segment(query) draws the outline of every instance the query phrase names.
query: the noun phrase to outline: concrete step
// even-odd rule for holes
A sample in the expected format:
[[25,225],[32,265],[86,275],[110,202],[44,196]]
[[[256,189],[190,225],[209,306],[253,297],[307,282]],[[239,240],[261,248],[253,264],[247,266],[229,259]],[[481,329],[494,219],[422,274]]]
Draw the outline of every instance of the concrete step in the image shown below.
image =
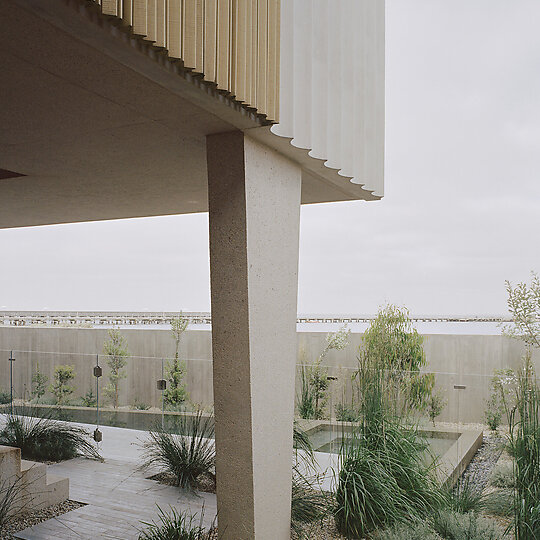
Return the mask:
[[37,491],[33,493],[32,504],[37,510],[50,506],[58,504],[65,501],[69,498],[69,479],[50,474],[47,474],[46,479],[46,485],[42,491]]
[[20,470],[22,474],[24,481],[27,485],[32,485],[38,488],[44,488],[46,484],[47,469],[45,464],[22,459],[21,464]]
[[13,483],[18,478],[22,480],[22,488],[18,503],[11,509],[16,513],[22,513],[33,510],[39,510],[63,502],[69,498],[69,479],[47,473],[47,464],[21,459],[19,448],[0,446],[0,478],[1,482]]

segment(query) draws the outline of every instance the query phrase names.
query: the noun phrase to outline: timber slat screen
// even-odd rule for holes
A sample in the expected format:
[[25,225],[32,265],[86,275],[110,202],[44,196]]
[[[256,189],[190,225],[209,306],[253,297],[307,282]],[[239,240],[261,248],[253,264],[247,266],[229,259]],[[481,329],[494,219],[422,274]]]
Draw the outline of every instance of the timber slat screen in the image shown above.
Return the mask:
[[100,6],[103,14],[121,19],[135,34],[165,50],[170,58],[182,60],[184,68],[201,75],[205,81],[216,84],[217,88],[230,94],[234,99],[247,105],[274,122],[278,122],[279,100],[280,0],[93,0]]

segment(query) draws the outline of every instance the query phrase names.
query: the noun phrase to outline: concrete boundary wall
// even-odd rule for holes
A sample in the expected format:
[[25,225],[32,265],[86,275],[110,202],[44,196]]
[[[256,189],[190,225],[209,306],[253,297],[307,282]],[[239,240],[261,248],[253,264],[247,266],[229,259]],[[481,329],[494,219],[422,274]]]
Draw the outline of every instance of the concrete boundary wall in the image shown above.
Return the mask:
[[[452,335],[434,334],[425,336],[424,347],[428,362],[428,370],[439,373],[436,379],[448,402],[440,421],[482,422],[491,377],[495,368],[518,368],[525,350],[521,342],[497,335]],[[107,337],[107,329],[22,327],[0,327],[0,390],[9,391],[9,350],[38,352],[16,352],[14,366],[14,391],[16,397],[29,397],[32,373],[38,361],[41,370],[51,381],[55,366],[59,364],[73,364],[77,373],[75,396],[83,395],[96,384],[91,370],[96,361],[95,355],[103,352],[103,344]],[[120,329],[128,344],[130,353],[138,358],[130,358],[126,368],[127,378],[121,382],[120,404],[131,407],[136,400],[152,406],[159,406],[161,396],[156,387],[156,380],[161,377],[161,358],[174,357],[175,345],[169,329]],[[204,405],[213,404],[211,352],[211,332],[206,330],[191,330],[183,335],[180,350],[181,356],[187,363],[186,381],[191,401]],[[358,350],[362,338],[362,334],[351,334],[349,347],[342,351],[330,351],[324,360],[338,380],[331,383],[333,392],[330,405],[332,409],[346,392],[346,387],[356,366]],[[324,347],[326,334],[322,332],[298,332],[298,364],[314,362]],[[108,369],[103,355],[99,360],[104,369],[102,388],[106,383]],[[540,351],[536,351],[533,357],[537,371],[540,376]],[[466,386],[466,389],[455,389],[454,385]]]

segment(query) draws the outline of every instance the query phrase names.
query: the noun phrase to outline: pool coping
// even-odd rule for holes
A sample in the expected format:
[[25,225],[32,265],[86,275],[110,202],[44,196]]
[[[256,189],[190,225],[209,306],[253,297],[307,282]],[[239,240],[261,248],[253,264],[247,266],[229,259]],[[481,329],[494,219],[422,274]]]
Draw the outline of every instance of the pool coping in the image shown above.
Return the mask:
[[[479,430],[461,429],[458,424],[457,429],[430,427],[419,427],[419,431],[428,435],[435,435],[439,438],[443,438],[454,439],[455,441],[451,446],[439,459],[436,468],[436,473],[439,480],[444,486],[453,486],[458,480],[483,442],[483,431]],[[343,422],[331,420],[308,420],[302,419],[297,421],[308,436],[326,426],[334,428],[353,428],[357,424],[353,422]]]

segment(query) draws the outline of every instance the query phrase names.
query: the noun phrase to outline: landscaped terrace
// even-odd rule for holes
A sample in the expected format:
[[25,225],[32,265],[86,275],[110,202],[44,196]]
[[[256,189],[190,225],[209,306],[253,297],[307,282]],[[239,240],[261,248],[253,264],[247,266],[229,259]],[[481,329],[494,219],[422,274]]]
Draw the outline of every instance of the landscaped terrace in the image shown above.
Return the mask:
[[[522,371],[498,371],[491,376],[428,371],[421,336],[412,328],[406,312],[390,306],[381,311],[363,337],[355,368],[326,363],[328,354],[339,355],[349,348],[350,334],[346,327],[329,334],[316,358],[307,358],[304,351],[299,354],[296,381],[292,494],[292,531],[293,537],[401,539],[407,538],[494,539],[513,536],[511,515],[516,491],[512,460],[520,431],[527,427],[513,412],[516,407],[539,407],[530,401],[539,391],[530,360]],[[166,528],[196,531],[189,538],[216,538],[215,456],[211,361],[184,357],[179,348],[188,325],[180,318],[172,324],[173,352],[169,358],[132,356],[121,330],[111,329],[100,353],[4,350],[0,380],[2,408],[1,445],[22,447],[23,459],[49,463],[48,473],[69,479],[69,502],[54,505],[48,513],[32,509],[32,505],[9,512],[10,495],[3,486],[2,524],[18,538],[73,538],[74,531],[81,538],[166,538]],[[471,423],[471,408],[481,402],[482,408]]]

